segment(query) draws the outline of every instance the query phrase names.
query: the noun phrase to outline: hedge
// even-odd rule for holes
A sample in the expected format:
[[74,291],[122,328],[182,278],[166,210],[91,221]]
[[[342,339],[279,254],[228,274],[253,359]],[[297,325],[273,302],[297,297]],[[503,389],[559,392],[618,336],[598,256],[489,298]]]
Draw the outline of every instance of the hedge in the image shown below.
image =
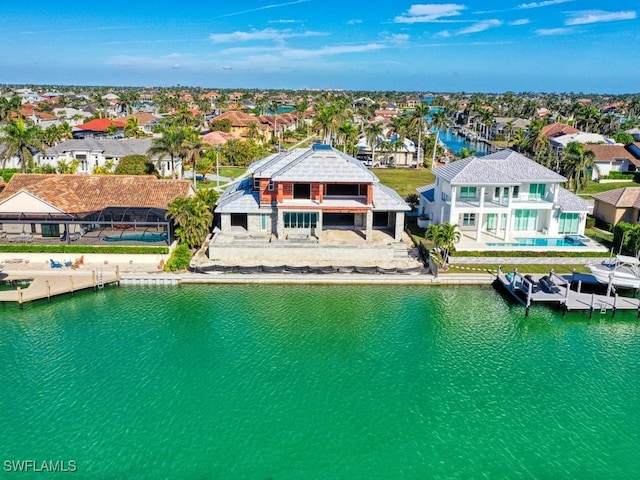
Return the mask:
[[169,247],[155,247],[133,246],[106,246],[72,245],[0,245],[0,253],[50,253],[99,254],[160,254],[165,255],[169,253]]

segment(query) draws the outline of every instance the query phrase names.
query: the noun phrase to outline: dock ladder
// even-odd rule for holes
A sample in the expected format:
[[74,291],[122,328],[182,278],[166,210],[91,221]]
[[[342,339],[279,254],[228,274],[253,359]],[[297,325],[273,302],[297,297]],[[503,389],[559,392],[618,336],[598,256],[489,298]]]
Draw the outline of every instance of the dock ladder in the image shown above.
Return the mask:
[[100,269],[97,274],[97,280],[96,285],[98,289],[104,289],[103,271]]
[[605,301],[603,299],[600,303],[600,313],[602,314],[606,314],[607,312],[607,305]]

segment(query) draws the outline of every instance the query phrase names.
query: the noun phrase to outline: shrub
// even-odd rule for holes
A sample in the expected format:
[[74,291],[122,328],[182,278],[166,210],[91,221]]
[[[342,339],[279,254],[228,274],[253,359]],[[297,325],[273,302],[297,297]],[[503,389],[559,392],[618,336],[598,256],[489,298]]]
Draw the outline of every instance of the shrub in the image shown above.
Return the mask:
[[99,254],[161,254],[166,255],[169,251],[169,247],[121,246],[104,246],[82,245],[27,245],[21,244],[17,245],[11,244],[0,245],[0,252],[21,253],[80,253],[88,254],[92,253]]
[[628,173],[617,171],[612,171],[606,175],[601,177],[602,179],[621,180],[635,180],[635,174],[633,173]]
[[619,248],[622,242],[624,236],[627,230],[628,230],[633,226],[627,222],[620,222],[614,227],[613,232],[614,233],[613,244],[614,248]]
[[164,270],[168,272],[178,272],[176,271],[186,270],[189,265],[191,257],[191,251],[186,244],[179,244],[174,250],[171,256],[164,266]]
[[595,217],[589,216],[587,216],[585,225],[587,229],[588,228],[592,228],[595,227],[596,223],[596,221]]

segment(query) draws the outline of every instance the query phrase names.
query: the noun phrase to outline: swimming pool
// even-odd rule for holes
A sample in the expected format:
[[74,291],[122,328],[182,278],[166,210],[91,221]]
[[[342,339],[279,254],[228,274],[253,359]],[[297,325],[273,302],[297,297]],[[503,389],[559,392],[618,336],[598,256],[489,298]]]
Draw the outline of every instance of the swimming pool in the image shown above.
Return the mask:
[[154,242],[159,242],[167,240],[167,233],[141,232],[143,233],[124,233],[120,235],[105,236],[102,241],[112,242],[127,241]]
[[558,247],[562,248],[567,247],[583,247],[587,245],[581,241],[575,236],[567,236],[560,238],[516,238],[514,242],[497,242],[487,243],[486,246],[499,247]]

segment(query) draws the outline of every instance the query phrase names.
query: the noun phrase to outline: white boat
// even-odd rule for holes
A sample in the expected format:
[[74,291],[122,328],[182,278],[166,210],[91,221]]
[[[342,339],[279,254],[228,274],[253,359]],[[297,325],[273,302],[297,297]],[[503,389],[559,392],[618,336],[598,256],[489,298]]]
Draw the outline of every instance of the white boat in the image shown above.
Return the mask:
[[587,266],[598,282],[605,285],[611,284],[616,287],[640,289],[640,260],[635,257],[623,255],[617,255],[613,261],[609,260],[598,264],[591,264]]

